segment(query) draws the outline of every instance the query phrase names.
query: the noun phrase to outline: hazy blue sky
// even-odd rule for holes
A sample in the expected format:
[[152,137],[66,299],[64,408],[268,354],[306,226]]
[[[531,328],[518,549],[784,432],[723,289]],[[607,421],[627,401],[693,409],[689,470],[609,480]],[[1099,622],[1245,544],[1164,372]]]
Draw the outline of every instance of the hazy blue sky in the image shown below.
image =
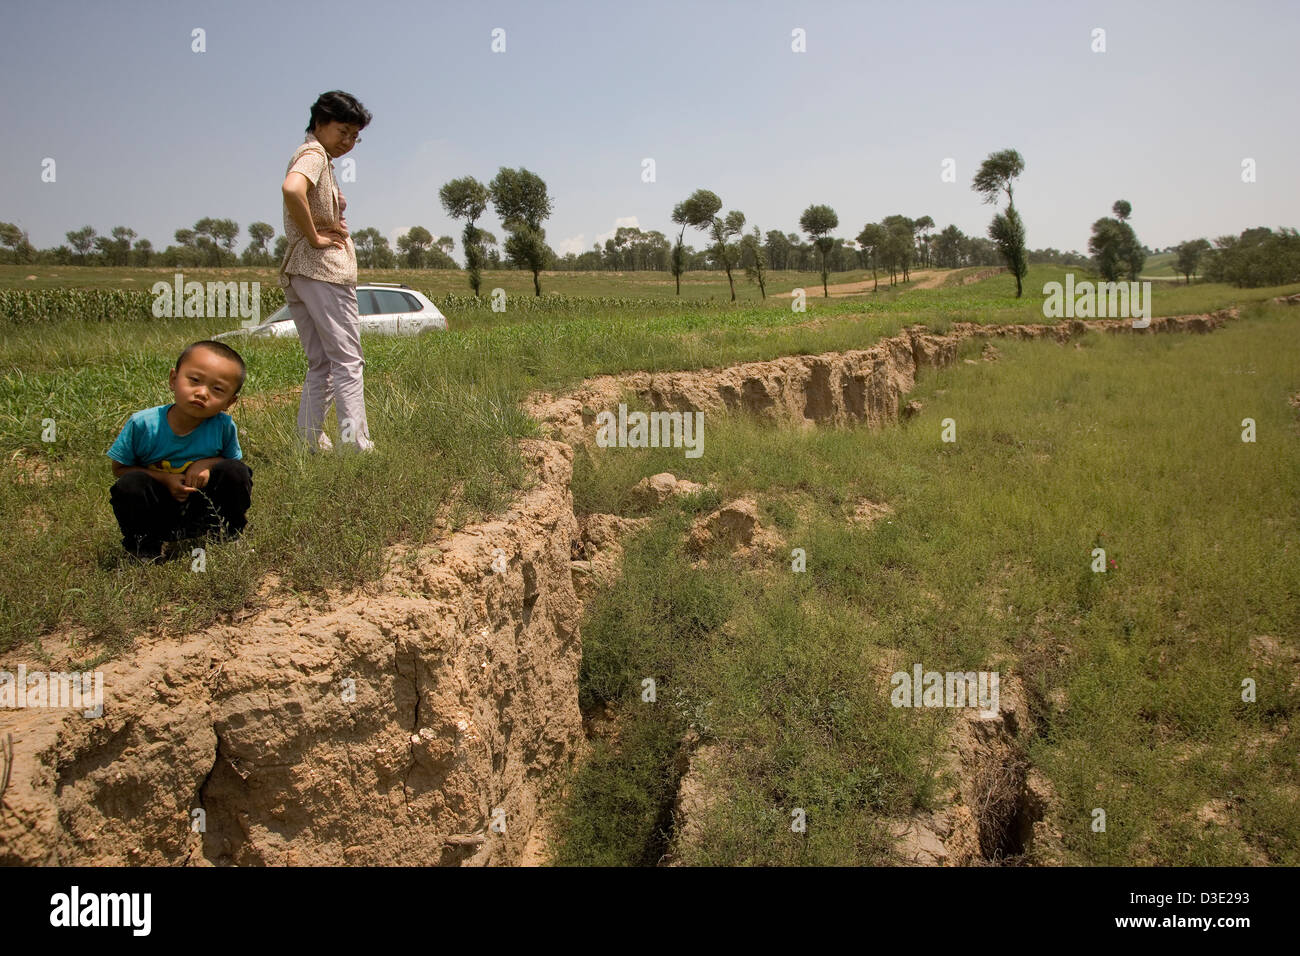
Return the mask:
[[[439,186],[456,176],[490,179],[500,166],[525,166],[545,178],[555,205],[546,236],[557,252],[583,251],[624,223],[671,232],[671,207],[698,187],[708,188],[764,230],[796,231],[800,212],[811,203],[829,203],[840,215],[839,235],[852,239],[865,223],[897,212],[983,236],[992,211],[970,190],[971,175],[988,152],[1014,146],[1027,163],[1016,197],[1033,248],[1085,249],[1091,223],[1121,197],[1133,203],[1133,227],[1153,249],[1193,237],[1300,223],[1295,51],[1300,5],[1283,3],[1028,3],[550,2],[58,2],[4,4],[0,49],[5,72],[0,153],[0,221],[17,222],[39,248],[62,243],[65,232],[90,223],[102,234],[122,223],[163,249],[177,230],[207,216],[283,226],[279,186],[317,94],[336,87],[355,94],[375,116],[355,150],[357,182],[343,185],[352,230],[374,225],[392,240],[411,225],[460,236],[436,199]],[[791,30],[806,30],[807,53],[791,52]],[[194,27],[206,29],[206,53],[190,52]],[[491,30],[506,30],[506,53],[491,53]],[[941,162],[955,159],[957,183],[940,182]],[[45,157],[57,162],[57,183],[40,182]],[[656,160],[657,182],[641,182],[641,160]],[[1257,162],[1257,183],[1240,181],[1245,157]],[[1095,27],[1106,29],[1106,53],[1090,51]],[[491,210],[481,224],[503,236]]]

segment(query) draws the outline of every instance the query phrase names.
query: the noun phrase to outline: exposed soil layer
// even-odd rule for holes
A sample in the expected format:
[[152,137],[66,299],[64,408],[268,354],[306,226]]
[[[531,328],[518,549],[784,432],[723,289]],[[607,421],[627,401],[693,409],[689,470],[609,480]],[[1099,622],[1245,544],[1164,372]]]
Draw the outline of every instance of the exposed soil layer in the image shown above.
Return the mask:
[[281,600],[240,619],[189,635],[146,638],[126,658],[103,665],[105,702],[102,719],[49,708],[3,711],[0,734],[13,734],[14,766],[0,818],[0,864],[508,864],[520,861],[544,793],[567,766],[582,735],[577,700],[580,606],[573,591],[569,552],[578,534],[570,493],[572,449],[560,443],[528,440],[520,447],[539,479],[503,517],[462,531],[415,556],[414,570],[400,566],[367,592],[331,596],[322,608]]
[[559,397],[539,392],[528,399],[523,408],[553,437],[573,445],[595,443],[597,413],[615,410],[629,393],[653,411],[743,412],[773,424],[813,426],[862,422],[878,426],[899,419],[901,398],[913,388],[919,368],[951,365],[961,342],[972,337],[1049,338],[1062,343],[1091,330],[1133,335],[1180,331],[1206,333],[1238,315],[1235,308],[1211,314],[1152,318],[1149,327],[1135,330],[1130,320],[1075,320],[1054,324],[1002,325],[984,326],[971,323],[954,323],[948,333],[937,334],[915,325],[866,349],[787,357],[720,368],[655,373],[644,371],[594,377],[575,390]]

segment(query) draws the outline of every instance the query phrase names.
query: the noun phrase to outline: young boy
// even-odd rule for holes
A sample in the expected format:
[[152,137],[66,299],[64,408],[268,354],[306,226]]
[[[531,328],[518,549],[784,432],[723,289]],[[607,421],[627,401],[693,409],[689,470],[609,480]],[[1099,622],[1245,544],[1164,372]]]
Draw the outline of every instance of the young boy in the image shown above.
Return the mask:
[[151,564],[163,560],[163,541],[177,541],[220,529],[225,539],[236,539],[247,523],[245,514],[251,503],[252,469],[243,462],[235,424],[225,410],[233,405],[245,379],[246,367],[240,355],[224,343],[207,340],[193,343],[182,352],[168,378],[176,402],[133,413],[108,452],[116,480],[110,490],[111,503],[123,535],[123,546],[128,552]]

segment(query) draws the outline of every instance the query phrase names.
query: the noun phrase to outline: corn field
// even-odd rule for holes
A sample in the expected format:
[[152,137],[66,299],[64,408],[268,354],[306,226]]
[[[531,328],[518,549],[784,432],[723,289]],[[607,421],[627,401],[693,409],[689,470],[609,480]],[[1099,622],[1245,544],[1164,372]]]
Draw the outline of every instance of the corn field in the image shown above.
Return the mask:
[[[0,326],[15,326],[70,320],[105,322],[154,319],[153,306],[156,296],[148,290],[62,289],[0,290]],[[628,309],[672,311],[710,307],[715,304],[707,300],[667,300],[637,297],[546,295],[540,297],[515,294],[507,299],[507,308],[512,314],[575,315],[595,310]],[[445,315],[492,314],[491,295],[473,296],[450,293],[429,297]],[[277,285],[261,287],[261,315],[266,316],[285,304],[284,290]]]

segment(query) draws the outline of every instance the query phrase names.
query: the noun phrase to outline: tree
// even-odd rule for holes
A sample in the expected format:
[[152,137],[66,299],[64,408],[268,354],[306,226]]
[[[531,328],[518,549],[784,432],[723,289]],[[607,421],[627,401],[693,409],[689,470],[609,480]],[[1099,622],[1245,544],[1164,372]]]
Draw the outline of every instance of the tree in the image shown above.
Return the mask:
[[732,268],[735,254],[739,251],[727,241],[742,234],[745,218],[743,213],[733,210],[723,218],[717,215],[723,205],[717,194],[705,189],[698,189],[674,209],[673,221],[706,231],[713,241],[711,253],[716,262],[726,270],[730,287],[732,302],[736,299]]
[[798,233],[790,232],[785,235],[785,240],[788,259],[786,269],[797,271],[804,271],[808,255],[811,250],[809,245],[802,243]]
[[136,237],[136,232],[124,226],[115,226],[111,231],[111,238],[106,244],[104,250],[105,256],[111,265],[118,266],[126,266],[128,263],[132,240]]
[[140,238],[134,243],[133,252],[134,264],[138,266],[142,266],[146,267],[150,265],[154,252],[151,241],[146,238]]
[[879,223],[868,223],[855,239],[870,262],[873,274],[873,292],[879,291],[876,270],[880,260],[881,248],[885,241],[885,230]]
[[962,263],[962,244],[966,238],[958,227],[951,224],[934,238],[933,252],[935,264],[942,268],[958,268]]
[[210,265],[220,265],[224,262],[223,249],[234,259],[233,247],[239,233],[239,226],[234,220],[206,217],[196,222],[194,227],[195,245],[203,252]]
[[381,237],[377,229],[372,227],[353,231],[351,234],[359,268],[371,269],[375,267],[373,262],[375,242]]
[[1118,220],[1106,217],[1102,217],[1093,223],[1088,248],[1093,257],[1098,271],[1106,281],[1115,281],[1119,278],[1121,265],[1120,250],[1123,240],[1122,225]]
[[1000,213],[995,216],[989,227],[989,234],[1017,280],[1017,297],[1021,296],[1021,280],[1027,273],[1027,262],[1025,246],[1025,230],[1018,212],[1013,206],[1009,205],[1005,213]]
[[0,244],[7,248],[14,250],[14,261],[17,262],[17,249],[21,242],[23,237],[23,232],[17,225],[5,222],[0,222]]
[[424,267],[425,261],[425,251],[432,243],[433,239],[432,235],[426,228],[416,225],[397,239],[397,249],[405,256],[407,268],[419,269]]
[[1008,200],[1007,213],[996,215],[989,227],[989,234],[1016,278],[1018,298],[1022,296],[1022,280],[1027,274],[1027,262],[1024,249],[1025,233],[1023,223],[1014,208],[1013,193],[1013,182],[1024,170],[1024,159],[1013,148],[990,154],[982,163],[973,180],[972,188],[981,195],[986,204],[996,203],[1000,192],[1005,190]]
[[1146,251],[1138,240],[1132,227],[1126,222],[1122,222],[1124,238],[1121,248],[1121,256],[1127,267],[1129,281],[1137,281],[1146,259]]
[[915,237],[916,221],[899,214],[889,216],[881,221],[887,232],[885,246],[887,259],[891,267],[891,285],[893,280],[892,272],[896,269],[902,268],[904,283],[910,279],[910,266],[916,251],[916,241]]
[[1127,220],[1131,214],[1131,206],[1126,200],[1119,200],[1111,207],[1117,218],[1101,218],[1093,224],[1089,248],[1104,279],[1111,282],[1115,281],[1123,274],[1127,274],[1130,281],[1135,281],[1145,261],[1145,252]]
[[484,232],[475,226],[475,222],[485,211],[490,197],[489,188],[470,175],[447,182],[439,191],[439,197],[444,209],[452,219],[466,219],[462,242],[465,253],[467,273],[471,287],[476,297],[480,294],[482,268],[484,263]]
[[714,259],[721,263],[728,277],[732,303],[736,300],[734,281],[732,268],[740,249],[727,241],[743,234],[745,219],[744,213],[733,209],[724,218],[715,216],[709,231],[714,243],[712,250]]
[[[391,269],[397,267],[398,263],[397,256],[390,245],[388,239],[373,228],[360,231],[365,234],[368,250],[366,268],[381,269]],[[361,264],[361,254],[358,248],[358,263]],[[354,245],[357,243],[356,234],[353,233]]]
[[681,277],[686,268],[685,248],[683,243],[685,229],[689,224],[683,204],[679,204],[674,207],[671,219],[673,223],[680,226],[679,236],[672,249],[670,264],[670,270],[675,280],[676,294],[680,296],[680,287]]
[[1276,232],[1266,227],[1256,227],[1245,230],[1238,236],[1222,236],[1214,239],[1214,248],[1205,253],[1203,275],[1208,281],[1232,283],[1240,287],[1253,287],[1289,284],[1300,280],[1300,235],[1295,228],[1281,228]]
[[94,241],[94,246],[99,262],[102,264],[111,266],[116,264],[115,259],[117,250],[116,243],[111,236],[97,236]]
[[829,297],[827,281],[828,280],[827,255],[834,245],[834,240],[829,237],[829,233],[839,225],[838,216],[829,205],[810,205],[800,216],[800,225],[804,232],[808,234],[821,255],[821,275],[825,297]]
[[83,263],[94,243],[96,232],[92,226],[87,225],[78,230],[68,232],[65,234],[69,244]]
[[759,229],[756,225],[752,232],[744,237],[741,242],[742,254],[741,261],[747,277],[759,285],[761,295],[764,301],[766,297],[765,286],[765,279],[767,267],[767,259],[761,238]]
[[1174,249],[1176,256],[1176,271],[1185,276],[1186,284],[1190,285],[1190,278],[1196,271],[1202,257],[1211,247],[1209,241],[1203,238],[1199,238],[1194,240],[1182,242]]
[[914,221],[914,231],[918,234],[917,239],[924,251],[924,265],[928,268],[930,264],[930,245],[933,237],[929,235],[930,230],[934,229],[936,225],[932,217],[925,215]]
[[[240,231],[238,224],[234,220],[226,219],[218,219],[212,221],[211,232],[213,238],[230,258],[234,260],[234,247]],[[222,260],[222,256],[218,256],[218,265]]]
[[765,249],[771,268],[775,270],[784,270],[790,268],[790,258],[791,246],[786,236],[778,230],[771,230],[766,233]]
[[685,248],[683,244],[684,232],[687,226],[704,230],[711,227],[715,216],[722,206],[720,198],[709,190],[699,189],[685,200],[675,206],[672,215],[672,221],[681,226],[678,239],[673,252],[673,264],[674,274],[677,278],[677,291],[680,295],[680,274],[686,270]]
[[250,224],[247,230],[252,240],[252,244],[260,261],[266,257],[266,244],[275,236],[275,229],[269,224],[261,221]]
[[505,252],[512,262],[532,270],[536,297],[541,295],[539,276],[547,261],[549,255],[553,258],[554,254],[545,243],[545,232],[541,224],[552,213],[552,202],[548,196],[546,184],[540,177],[524,168],[516,170],[501,167],[489,186],[492,203],[508,235],[505,244]]

